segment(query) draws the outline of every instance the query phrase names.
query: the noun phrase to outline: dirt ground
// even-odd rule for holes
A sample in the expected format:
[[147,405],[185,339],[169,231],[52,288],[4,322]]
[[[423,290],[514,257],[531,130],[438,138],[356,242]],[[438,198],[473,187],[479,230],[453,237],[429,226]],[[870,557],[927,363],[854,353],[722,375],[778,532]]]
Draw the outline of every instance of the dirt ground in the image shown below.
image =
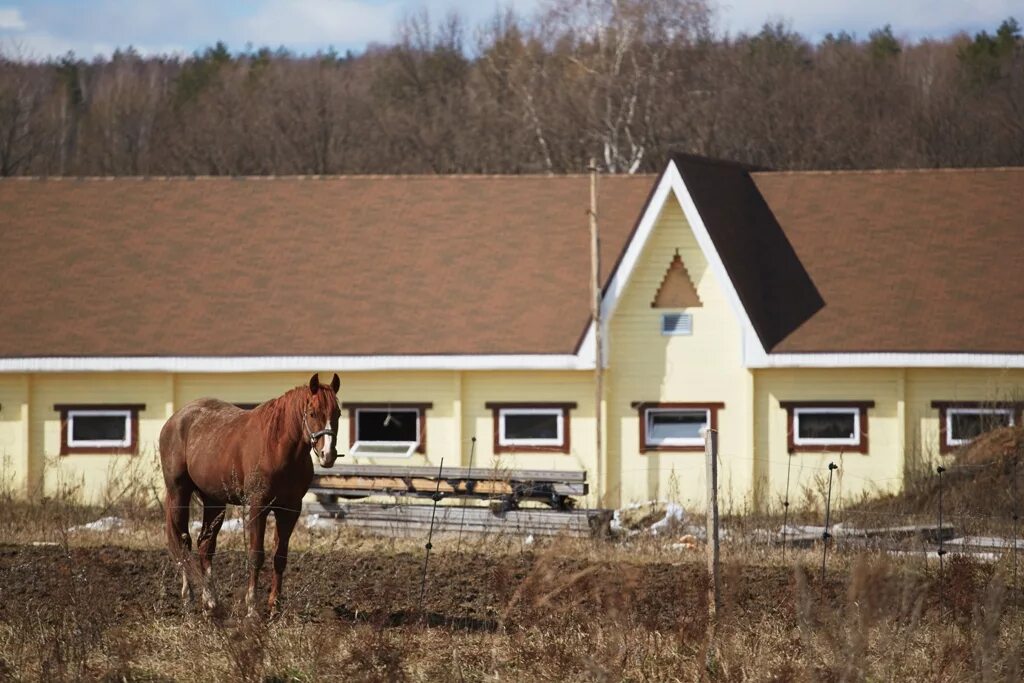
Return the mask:
[[[382,538],[351,529],[300,527],[293,540],[280,615],[246,618],[244,600],[247,570],[244,534],[222,532],[213,572],[221,606],[209,615],[180,600],[180,573],[163,549],[160,517],[145,509],[120,511],[123,526],[102,532],[67,531],[107,513],[75,506],[10,504],[0,524],[0,681],[322,681],[549,680],[660,681],[1021,680],[1024,646],[1021,594],[1008,562],[987,565],[949,557],[942,572],[919,553],[902,559],[860,549],[836,547],[829,556],[825,586],[820,585],[821,549],[779,551],[778,547],[724,542],[721,605],[716,623],[709,619],[704,547],[692,549],[673,534],[604,539],[436,536],[421,601],[425,539]],[[259,594],[263,606],[269,585],[273,528]]]
[[[385,554],[376,549],[294,552],[286,574],[287,611],[303,621],[317,622],[328,619],[394,623],[416,619],[424,613],[437,623],[469,624],[491,629],[514,622],[517,615],[514,605],[525,590],[548,591],[564,586],[572,589],[545,596],[555,609],[569,604],[582,609],[627,609],[651,629],[673,629],[692,618],[695,627],[702,627],[706,606],[706,574],[699,555],[689,560],[630,562],[621,559],[597,562],[587,558],[551,555],[531,551],[494,555],[476,551],[435,553],[431,558],[426,589],[420,603],[424,553],[408,550]],[[181,615],[180,580],[165,551],[114,546],[78,547],[0,545],[0,573],[3,593],[10,599],[0,600],[0,620],[7,620],[12,609],[23,611],[27,604],[47,605],[57,596],[83,590],[103,597],[108,609],[119,619],[131,620],[156,615]],[[762,596],[785,594],[791,581],[791,572],[783,568],[745,567],[740,583],[758,588],[728,595],[740,609],[764,612],[778,608]],[[245,589],[247,562],[244,552],[228,551],[215,559],[215,582],[224,605],[239,604]],[[260,576],[264,598],[270,573],[269,563]]]

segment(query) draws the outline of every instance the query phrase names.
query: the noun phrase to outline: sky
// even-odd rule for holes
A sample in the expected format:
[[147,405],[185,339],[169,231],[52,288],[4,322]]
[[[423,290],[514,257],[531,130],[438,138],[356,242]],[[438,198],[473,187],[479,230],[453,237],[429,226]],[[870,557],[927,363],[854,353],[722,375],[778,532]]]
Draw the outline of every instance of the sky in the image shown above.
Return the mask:
[[[84,58],[110,54],[115,48],[132,46],[142,54],[167,53],[188,54],[221,40],[234,50],[255,46],[285,47],[304,54],[329,49],[362,51],[367,44],[392,42],[397,22],[410,13],[426,10],[431,17],[440,18],[454,9],[472,25],[480,23],[505,6],[527,15],[546,0],[0,0],[0,51],[32,60],[72,52]],[[721,31],[755,33],[767,21],[782,21],[812,40],[843,30],[864,38],[871,30],[890,23],[896,36],[909,40],[946,36],[959,32],[993,31],[1002,20],[1013,15],[1024,23],[1024,0],[718,0],[717,25]]]

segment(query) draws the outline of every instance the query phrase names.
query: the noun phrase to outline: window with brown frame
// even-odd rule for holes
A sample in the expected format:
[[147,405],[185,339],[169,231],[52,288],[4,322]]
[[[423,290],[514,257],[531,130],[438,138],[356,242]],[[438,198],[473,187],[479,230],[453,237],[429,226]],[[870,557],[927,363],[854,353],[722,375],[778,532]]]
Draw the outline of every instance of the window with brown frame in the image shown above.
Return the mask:
[[631,406],[638,411],[639,423],[639,453],[654,451],[683,452],[692,451],[705,451],[703,431],[706,427],[717,431],[718,410],[724,409],[725,403],[634,402]]
[[489,402],[484,405],[493,413],[493,453],[514,452],[545,452],[570,453],[571,437],[569,411],[577,407],[577,403],[506,403]]
[[426,454],[427,410],[432,408],[432,403],[392,403],[343,403],[341,407],[349,413],[350,455],[357,457],[410,457],[414,453]]
[[1020,424],[1023,404],[1015,402],[981,402],[933,401],[931,406],[939,410],[939,454],[948,454],[965,445],[982,433],[998,428]]
[[83,454],[137,454],[139,437],[138,413],[146,408],[145,404],[56,404],[53,409],[60,413],[61,425],[60,455]]
[[874,407],[875,401],[781,401],[779,405],[787,411],[787,435],[789,452],[850,452],[866,454],[868,450],[868,409]]

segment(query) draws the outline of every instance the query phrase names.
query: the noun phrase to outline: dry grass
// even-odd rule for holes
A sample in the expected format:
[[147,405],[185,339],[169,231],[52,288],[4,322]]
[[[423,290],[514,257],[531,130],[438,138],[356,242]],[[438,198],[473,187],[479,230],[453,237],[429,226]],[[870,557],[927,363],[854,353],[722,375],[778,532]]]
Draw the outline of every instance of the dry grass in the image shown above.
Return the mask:
[[[74,488],[32,504],[0,492],[0,680],[219,681],[409,680],[862,681],[885,680],[1021,680],[1024,616],[1010,556],[989,565],[950,555],[942,571],[922,554],[897,557],[856,547],[835,547],[829,556],[825,584],[820,583],[821,550],[787,550],[748,541],[757,527],[778,527],[781,519],[739,515],[724,520],[733,535],[723,546],[723,607],[716,625],[708,621],[704,553],[679,547],[676,535],[639,535],[617,540],[491,538],[435,536],[425,599],[419,600],[424,539],[381,538],[342,528],[313,532],[300,523],[293,540],[282,615],[274,620],[244,618],[245,542],[241,533],[222,532],[215,569],[223,609],[209,616],[180,603],[178,577],[163,548],[161,514],[151,491],[115,483],[116,492],[94,507],[76,505]],[[845,511],[927,517],[934,499],[926,481],[897,499],[851,506]],[[964,478],[950,483],[949,508],[967,514],[977,502]],[[109,514],[126,519],[125,527],[105,532],[68,532],[69,527]],[[977,484],[990,492],[1007,489],[1003,461],[980,469]],[[809,506],[794,518],[818,522]],[[1001,506],[976,519],[1004,518]]]
[[[464,540],[457,554],[455,538],[436,538],[426,601],[418,604],[422,541],[375,538],[345,530],[320,534],[299,529],[286,586],[286,608],[276,622],[242,618],[243,544],[239,534],[227,534],[217,573],[227,612],[211,618],[178,604],[176,576],[161,547],[159,521],[151,513],[132,522],[127,532],[58,534],[60,526],[101,513],[50,500],[46,504],[9,506],[0,538],[0,574],[5,575],[0,621],[0,678],[15,680],[544,680],[1018,680],[1024,627],[1017,594],[1008,586],[1008,567],[951,559],[940,581],[934,563],[837,550],[830,559],[826,586],[820,586],[817,551],[790,551],[784,564],[777,548],[725,546],[723,612],[713,639],[709,639],[703,558],[699,552],[674,550],[666,540],[647,537],[621,542],[557,539],[525,546],[520,538]],[[26,546],[34,533],[58,539],[56,546]]]

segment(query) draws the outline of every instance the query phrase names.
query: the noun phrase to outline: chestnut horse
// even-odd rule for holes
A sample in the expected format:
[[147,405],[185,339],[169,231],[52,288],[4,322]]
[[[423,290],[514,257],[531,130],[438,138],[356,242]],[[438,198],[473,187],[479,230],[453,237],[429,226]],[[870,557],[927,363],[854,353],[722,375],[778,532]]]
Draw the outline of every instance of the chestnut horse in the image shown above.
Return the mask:
[[[198,399],[182,407],[165,423],[160,436],[160,454],[166,489],[166,531],[170,554],[182,566],[182,597],[192,596],[192,581],[201,577],[203,604],[209,610],[217,604],[210,583],[212,561],[226,505],[248,505],[246,528],[249,538],[250,569],[246,601],[250,615],[254,614],[257,580],[264,561],[264,533],[269,512],[275,515],[277,544],[273,559],[274,572],[269,595],[269,607],[274,610],[281,591],[290,537],[300,515],[301,503],[313,477],[312,455],[325,467],[331,467],[337,457],[336,439],[340,410],[337,394],[341,381],[336,373],[329,387],[321,384],[315,373],[306,385],[301,385],[248,411],[213,398]],[[194,493],[203,502],[203,520],[198,539],[199,571],[192,560],[189,527],[189,505]]]

